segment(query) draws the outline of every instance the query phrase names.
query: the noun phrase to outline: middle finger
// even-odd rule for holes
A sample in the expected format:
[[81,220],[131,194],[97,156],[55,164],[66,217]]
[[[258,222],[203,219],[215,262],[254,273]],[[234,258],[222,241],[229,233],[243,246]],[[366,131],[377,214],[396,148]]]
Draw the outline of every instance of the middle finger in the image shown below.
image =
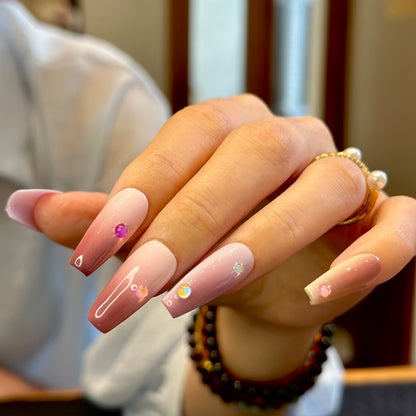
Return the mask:
[[320,153],[333,150],[334,146],[330,134],[323,124],[312,118],[286,119],[270,116],[260,121],[244,124],[230,133],[207,163],[181,190],[156,217],[138,243],[135,250],[111,280],[91,308],[89,319],[101,330],[106,332],[129,316],[167,285],[171,285],[235,226],[253,210],[255,206],[289,179],[303,170],[313,157]]

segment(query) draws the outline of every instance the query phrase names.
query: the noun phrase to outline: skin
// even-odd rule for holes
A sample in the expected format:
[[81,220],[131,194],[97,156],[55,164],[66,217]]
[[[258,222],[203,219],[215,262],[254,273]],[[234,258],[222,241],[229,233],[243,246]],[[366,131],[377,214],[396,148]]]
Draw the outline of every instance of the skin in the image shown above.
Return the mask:
[[[288,374],[301,363],[318,328],[350,308],[362,299],[369,291],[350,294],[332,302],[311,306],[303,288],[331,266],[362,253],[374,254],[380,258],[383,269],[373,283],[373,287],[393,277],[409,262],[416,252],[416,200],[406,197],[389,197],[381,192],[373,210],[360,223],[338,228],[337,223],[349,217],[362,203],[366,190],[364,175],[354,163],[343,158],[330,157],[311,163],[316,155],[335,150],[331,135],[323,122],[310,117],[289,119],[277,117],[255,96],[244,95],[227,99],[213,100],[184,109],[173,116],[163,127],[150,146],[129,165],[114,186],[110,196],[127,187],[135,187],[143,191],[149,201],[149,212],[143,224],[118,255],[123,261],[130,251],[153,239],[160,241],[174,253],[178,263],[177,271],[164,289],[170,288],[218,243],[242,242],[250,248],[255,258],[255,268],[242,283],[213,302],[219,306],[218,333],[221,352],[228,367],[241,377],[267,380]],[[72,248],[76,246],[92,221],[107,201],[107,195],[74,192],[47,196],[40,199],[34,209],[34,219],[39,228],[52,240]],[[238,415],[236,408],[224,404],[202,384],[191,366],[184,399],[185,415]],[[271,414],[284,414],[283,410]]]

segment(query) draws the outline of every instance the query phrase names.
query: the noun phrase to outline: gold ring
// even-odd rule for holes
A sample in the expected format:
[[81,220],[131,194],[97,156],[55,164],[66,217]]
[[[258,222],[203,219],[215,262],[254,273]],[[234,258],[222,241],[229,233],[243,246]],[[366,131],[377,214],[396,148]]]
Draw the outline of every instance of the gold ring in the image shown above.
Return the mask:
[[361,169],[366,178],[367,189],[365,198],[361,206],[347,219],[339,223],[338,225],[349,225],[359,221],[365,217],[371,210],[375,204],[380,190],[384,188],[387,183],[387,176],[385,172],[379,170],[375,170],[370,172],[366,165],[361,160],[361,152],[358,148],[350,147],[342,151],[338,152],[326,153],[317,156],[313,161],[328,157],[342,157],[352,161]]

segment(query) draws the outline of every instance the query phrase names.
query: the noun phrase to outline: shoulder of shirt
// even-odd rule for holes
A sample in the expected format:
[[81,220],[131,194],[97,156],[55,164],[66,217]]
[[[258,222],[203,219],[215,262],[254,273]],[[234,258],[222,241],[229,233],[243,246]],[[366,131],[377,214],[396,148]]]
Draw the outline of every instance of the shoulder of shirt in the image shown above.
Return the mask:
[[38,21],[28,12],[24,6],[15,1],[2,0],[0,3],[0,35],[8,37],[8,41],[21,44],[25,43],[26,50],[32,54],[32,57],[42,63],[42,60],[47,60],[49,64],[53,61],[54,64],[58,64],[63,61],[82,58],[94,61],[98,64],[123,68],[141,68],[141,66],[128,55],[114,46],[110,43],[86,34],[79,34],[70,32],[48,24]]

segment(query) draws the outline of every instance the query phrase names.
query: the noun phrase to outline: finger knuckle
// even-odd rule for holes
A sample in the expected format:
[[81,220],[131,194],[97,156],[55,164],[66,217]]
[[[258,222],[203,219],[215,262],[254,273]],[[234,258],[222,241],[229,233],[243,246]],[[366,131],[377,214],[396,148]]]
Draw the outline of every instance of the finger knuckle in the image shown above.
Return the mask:
[[290,208],[280,205],[279,208],[270,212],[267,219],[272,224],[278,224],[278,229],[275,234],[284,238],[285,244],[289,251],[298,248],[303,245],[306,233],[304,224],[305,224],[303,211],[292,204]]
[[312,127],[314,132],[316,136],[318,136],[325,141],[329,143],[333,143],[333,137],[331,132],[329,128],[325,123],[324,121],[316,117],[312,116],[306,116],[301,118],[303,120],[308,123]]
[[192,192],[183,197],[177,206],[177,210],[181,213],[182,217],[187,225],[195,228],[203,233],[213,234],[221,227],[214,209],[215,204],[212,203],[212,199],[208,197],[206,193],[196,192]]
[[[160,152],[153,152],[147,156],[146,163],[147,171],[152,173],[153,181],[164,181],[168,178],[171,183],[180,183],[183,179],[183,172],[179,167],[182,165],[178,163],[171,156]],[[136,175],[134,166],[133,165],[132,173],[133,179]],[[155,187],[157,187],[158,183],[155,183]]]
[[186,107],[178,112],[173,116],[175,120],[181,123],[185,122],[194,124],[199,129],[224,135],[232,129],[232,124],[230,119],[226,112],[222,108],[224,105],[224,99],[213,99],[204,102]]
[[397,250],[397,247],[401,257],[406,260],[404,261],[408,261],[415,255],[416,247],[416,243],[414,238],[412,238],[413,233],[411,232],[410,227],[404,224],[396,224],[389,227],[386,227],[385,232],[386,237],[388,240],[390,245],[392,244]]
[[294,133],[293,127],[286,119],[274,116],[270,117],[266,117],[262,120],[246,124],[240,127],[239,132],[239,139],[242,145],[246,146],[245,153],[259,155],[263,160],[268,161],[274,165],[291,165],[297,158],[299,151],[299,142],[297,137]]
[[270,111],[268,107],[264,101],[261,98],[254,94],[250,93],[245,93],[232,98],[252,108],[256,107],[261,108],[267,111],[268,112]]

